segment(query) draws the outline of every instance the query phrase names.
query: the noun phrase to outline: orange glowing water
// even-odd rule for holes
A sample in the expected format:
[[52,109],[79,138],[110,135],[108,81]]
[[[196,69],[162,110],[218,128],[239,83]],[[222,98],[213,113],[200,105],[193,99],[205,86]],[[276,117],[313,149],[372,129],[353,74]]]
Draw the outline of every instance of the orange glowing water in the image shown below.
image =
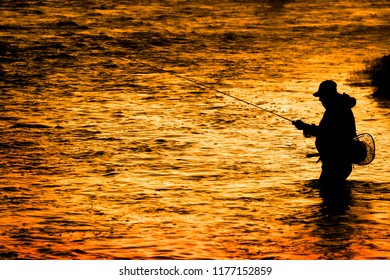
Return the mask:
[[[387,53],[390,40],[389,20],[390,4],[386,0],[352,1],[251,1],[149,1],[24,1],[24,5],[6,0],[1,9],[0,36],[1,64],[0,71],[0,259],[377,259],[390,259],[390,181],[388,161],[389,102],[371,98],[372,87],[352,87],[351,73],[364,66],[364,62]],[[152,67],[144,63],[188,77],[293,119],[318,123],[323,113],[322,105],[311,95],[323,79],[335,79],[340,90],[357,98],[358,104],[354,109],[358,131],[371,133],[377,141],[377,157],[370,166],[356,167],[350,177],[351,195],[340,205],[329,205],[320,197],[316,181],[321,168],[315,159],[305,159],[306,154],[315,152],[314,139],[306,139],[287,121]]]

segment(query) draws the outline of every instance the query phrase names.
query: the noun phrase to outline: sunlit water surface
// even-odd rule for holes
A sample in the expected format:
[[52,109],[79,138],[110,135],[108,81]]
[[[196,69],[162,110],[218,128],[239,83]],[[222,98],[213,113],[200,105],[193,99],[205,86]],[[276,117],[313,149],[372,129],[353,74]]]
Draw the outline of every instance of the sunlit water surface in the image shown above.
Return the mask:
[[[0,9],[1,62],[0,71],[0,258],[5,259],[390,259],[390,247],[389,102],[371,98],[372,88],[363,85],[367,81],[356,81],[352,73],[364,67],[364,62],[388,53],[390,42],[390,4],[387,0],[295,1],[98,1],[53,0],[49,1],[21,1],[3,0]],[[314,139],[306,139],[288,121],[176,76],[166,71],[181,75],[274,111],[289,119],[299,119],[318,124],[323,113],[322,105],[312,95],[322,80],[335,79],[340,90],[357,98],[358,103],[354,110],[358,131],[373,134],[377,145],[377,157],[371,165],[355,168],[349,179],[351,194],[337,203],[328,203],[320,197],[316,179],[321,171],[316,158],[306,159],[306,154],[315,152]]]

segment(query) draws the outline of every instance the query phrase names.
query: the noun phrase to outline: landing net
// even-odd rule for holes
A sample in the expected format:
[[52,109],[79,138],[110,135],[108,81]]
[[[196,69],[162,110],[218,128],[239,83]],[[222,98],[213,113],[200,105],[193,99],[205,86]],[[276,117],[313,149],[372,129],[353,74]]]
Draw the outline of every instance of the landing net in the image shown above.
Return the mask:
[[359,165],[366,165],[370,163],[374,160],[375,156],[375,143],[373,138],[370,134],[366,133],[362,134],[361,134],[354,138],[353,147],[353,163]]

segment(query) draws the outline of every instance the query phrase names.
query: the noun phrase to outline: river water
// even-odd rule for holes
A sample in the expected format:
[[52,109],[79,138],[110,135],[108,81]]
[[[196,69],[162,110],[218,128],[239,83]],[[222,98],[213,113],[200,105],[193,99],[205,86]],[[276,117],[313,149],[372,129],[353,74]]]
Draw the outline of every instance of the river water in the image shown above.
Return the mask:
[[[390,4],[387,0],[239,1],[178,0],[150,1],[101,0],[73,1],[69,0],[25,1],[2,0],[0,6],[0,60],[0,259],[390,259],[390,232],[389,101],[371,98],[374,89],[353,73],[364,68],[366,62],[389,53],[390,42]],[[371,133],[376,140],[377,152],[375,160],[369,166],[356,166],[348,181],[352,192],[334,204],[322,199],[317,184],[321,166],[315,158],[307,159],[306,154],[315,152],[314,138],[306,138],[286,120],[179,77],[175,74],[180,75],[276,112],[289,119],[318,123],[325,110],[313,95],[322,80],[336,80],[340,92],[345,92],[359,100],[354,110],[358,133]]]

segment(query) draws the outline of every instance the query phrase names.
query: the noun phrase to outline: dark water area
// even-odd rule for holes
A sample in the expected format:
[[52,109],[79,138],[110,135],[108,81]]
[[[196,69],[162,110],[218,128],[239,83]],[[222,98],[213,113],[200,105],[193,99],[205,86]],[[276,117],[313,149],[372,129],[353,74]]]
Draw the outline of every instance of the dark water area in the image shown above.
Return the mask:
[[[177,0],[155,1],[57,1],[21,1],[1,0],[0,10],[0,259],[390,259],[390,248],[389,101],[372,97],[373,89],[353,74],[370,61],[389,53],[390,37],[390,4],[388,0],[293,1],[181,1]],[[377,146],[377,156],[369,166],[355,166],[346,188],[328,199],[321,196],[317,181],[321,167],[316,158],[307,159],[306,154],[315,152],[314,138],[305,138],[288,121],[177,76],[176,73],[276,112],[290,119],[301,119],[310,123],[318,123],[323,113],[322,105],[312,95],[322,80],[336,80],[340,92],[345,92],[359,100],[354,110],[358,132],[373,134]]]

